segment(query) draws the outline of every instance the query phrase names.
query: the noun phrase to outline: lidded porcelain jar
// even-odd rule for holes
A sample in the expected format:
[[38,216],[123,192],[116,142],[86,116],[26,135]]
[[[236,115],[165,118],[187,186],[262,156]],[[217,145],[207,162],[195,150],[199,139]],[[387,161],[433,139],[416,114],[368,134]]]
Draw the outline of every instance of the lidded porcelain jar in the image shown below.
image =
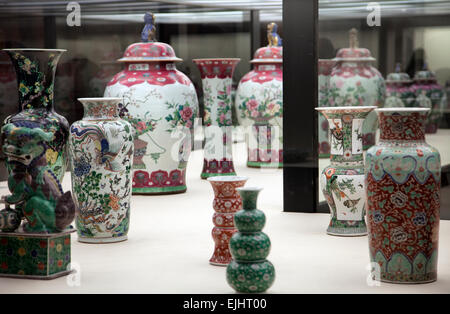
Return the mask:
[[120,107],[120,116],[132,124],[135,130],[135,147],[133,169],[133,193],[146,194],[164,194],[181,193],[186,191],[186,168],[191,149],[192,134],[194,121],[198,111],[198,103],[197,96],[194,86],[187,76],[176,69],[175,62],[183,61],[176,56],[172,47],[167,44],[154,41],[155,28],[153,15],[147,13],[145,17],[146,25],[142,33],[142,42],[131,44],[126,50],[123,57],[117,61],[125,63],[124,70],[115,75],[106,87],[104,97],[122,97],[122,103]]
[[411,88],[412,80],[407,73],[401,72],[399,63],[397,63],[396,68],[394,73],[388,74],[385,82],[386,84],[386,97],[384,107],[414,107],[415,97],[413,90]]
[[244,75],[239,84],[236,95],[236,107],[238,111],[239,123],[245,127],[248,135],[247,143],[248,155],[247,167],[282,167],[283,159],[282,129],[283,107],[283,71],[282,46],[269,46],[260,48],[255,52],[254,57],[251,62],[254,66],[253,70]]
[[428,116],[425,128],[425,133],[436,133],[438,128],[439,123],[442,116],[442,112],[445,106],[446,99],[444,89],[437,81],[434,72],[428,70],[426,63],[423,70],[415,73],[414,78],[414,82],[411,88],[414,93],[416,98],[415,105],[417,107],[430,108],[431,110]]
[[[364,48],[358,48],[357,30],[353,28],[349,31],[350,43],[350,47],[339,50],[335,58],[336,64],[331,74],[328,96],[328,106],[375,106],[379,107],[383,106],[385,95],[385,85],[383,77],[377,69],[370,64],[375,60],[368,49]],[[375,144],[375,135],[377,127],[377,118],[375,113],[371,112],[367,117],[363,126],[363,148],[366,149]]]

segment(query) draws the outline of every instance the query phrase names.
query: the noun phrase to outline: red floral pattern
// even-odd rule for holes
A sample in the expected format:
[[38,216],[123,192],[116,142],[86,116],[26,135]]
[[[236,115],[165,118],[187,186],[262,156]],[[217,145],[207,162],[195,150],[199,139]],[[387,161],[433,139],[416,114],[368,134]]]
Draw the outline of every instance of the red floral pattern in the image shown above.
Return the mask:
[[225,158],[223,158],[223,159],[219,161],[215,159],[209,160],[204,159],[204,163],[202,173],[205,174],[218,174],[235,173],[233,161]]
[[260,63],[275,62],[282,63],[283,53],[282,47],[262,47],[255,51],[254,58],[251,62],[254,63]]
[[201,77],[202,79],[207,78],[214,78],[216,77],[221,79],[228,78],[232,78],[234,70],[240,59],[235,58],[231,58],[227,59],[194,59],[193,62],[196,63],[200,71]]
[[261,84],[274,80],[281,81],[283,80],[283,73],[281,64],[268,64],[264,65],[257,65],[253,70],[249,72],[242,78],[240,82],[242,83],[250,81]]
[[153,59],[162,60],[160,59],[165,59],[173,61],[181,60],[177,58],[173,49],[171,46],[165,43],[157,42],[148,42],[146,43],[136,43],[129,45],[125,51],[123,58],[119,61],[130,61],[137,60],[141,61],[147,59],[150,61]]
[[424,124],[427,116],[426,112],[414,112],[407,115],[403,115],[395,112],[379,112],[380,130],[380,140],[424,140],[425,138],[424,131],[425,133]]
[[170,187],[181,186],[185,185],[185,170],[180,170],[176,169],[169,172],[161,170],[155,171],[150,174],[148,172],[141,170],[135,170],[133,176],[133,188],[146,188],[153,187],[151,188],[162,187]]
[[359,76],[366,78],[378,77],[381,76],[381,75],[378,70],[368,64],[364,63],[358,63],[358,65],[356,66],[348,66],[344,64],[343,64],[338,67],[334,67],[332,70],[332,76],[338,76],[344,78],[350,78],[358,75]]

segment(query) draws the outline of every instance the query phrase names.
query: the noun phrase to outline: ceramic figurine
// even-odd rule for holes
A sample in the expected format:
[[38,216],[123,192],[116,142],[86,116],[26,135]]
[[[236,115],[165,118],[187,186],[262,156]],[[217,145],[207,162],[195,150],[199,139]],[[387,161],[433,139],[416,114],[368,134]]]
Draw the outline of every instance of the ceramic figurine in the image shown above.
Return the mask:
[[69,142],[71,165],[72,188],[79,211],[76,221],[79,242],[96,243],[117,242],[126,240],[129,227],[133,153],[133,130],[129,123],[119,118],[117,107],[122,98],[78,98],[84,107],[84,115],[83,119],[72,124],[70,128]]
[[331,220],[327,230],[327,234],[339,236],[362,236],[367,234],[367,230],[365,219],[364,170],[362,136],[362,130],[363,124],[366,118],[371,111],[377,107],[373,106],[362,106],[360,107],[319,107],[315,109],[319,111],[328,119],[330,127],[330,134],[331,154],[330,158],[331,164],[323,169],[320,179],[322,190],[330,208],[331,214]]
[[204,161],[201,178],[205,179],[211,176],[218,176],[235,175],[232,154],[232,102],[231,93],[233,72],[240,58],[215,58],[213,59],[194,59],[193,61],[198,67],[200,71],[202,82],[204,102],[204,115],[203,119],[205,139],[204,154]]
[[70,226],[75,216],[75,205],[70,191],[64,193],[61,186],[60,182],[48,163],[45,152],[49,150],[49,145],[54,142],[55,133],[28,125],[18,126],[12,123],[8,123],[2,127],[3,144],[2,149],[7,159],[7,164],[9,171],[8,185],[11,195],[4,196],[1,201],[6,204],[6,208],[0,211],[0,276],[27,278],[50,279],[69,273],[67,267],[70,262],[70,233],[74,231]]
[[57,49],[29,49],[22,48],[18,49],[3,49],[9,56],[15,68],[17,80],[19,100],[19,113],[10,116],[6,118],[5,123],[12,123],[17,127],[40,128],[45,132],[50,132],[54,135],[52,140],[46,143],[47,150],[44,153],[46,161],[52,171],[57,177],[59,181],[62,181],[66,168],[66,150],[65,145],[67,140],[69,124],[65,118],[55,112],[53,108],[54,88],[54,82],[56,67],[61,54],[67,50]]
[[[358,48],[357,29],[351,29],[349,33],[350,35],[350,47],[339,50],[335,59],[336,65],[333,69],[330,78],[330,85],[328,93],[328,104],[330,107],[337,106],[373,106],[382,107],[384,103],[385,93],[385,84],[382,75],[370,64],[375,60],[368,49],[362,48]],[[375,113],[371,113],[365,120],[363,128],[363,148],[365,150],[375,144],[375,138],[377,126],[377,119]]]
[[236,213],[234,219],[236,227],[238,230],[232,237],[230,241],[230,249],[233,259],[228,266],[226,274],[227,281],[232,288],[239,292],[247,293],[258,292],[264,292],[273,284],[275,277],[275,270],[273,264],[266,259],[270,252],[271,244],[269,237],[262,231],[266,220],[265,215],[261,210],[257,209],[257,199],[258,193],[263,189],[251,187],[236,188],[242,199],[244,209]]
[[384,106],[385,108],[394,107],[410,107],[414,106],[415,101],[415,97],[414,92],[411,88],[412,81],[408,74],[401,71],[400,63],[397,63],[394,73],[388,74],[385,82],[386,84],[386,97]]
[[213,177],[209,177],[208,180],[211,184],[214,192],[213,208],[215,212],[213,218],[214,227],[212,230],[212,234],[215,244],[214,252],[209,261],[211,265],[226,266],[231,260],[231,255],[229,249],[229,241],[232,236],[237,230],[234,225],[234,214],[242,208],[242,200],[236,188],[244,186],[244,185],[249,178],[237,176],[217,176]]
[[425,133],[436,133],[443,114],[443,110],[445,106],[445,93],[443,87],[439,85],[433,72],[428,70],[426,63],[423,70],[415,73],[414,78],[414,82],[411,88],[415,94],[416,98],[415,107],[431,108],[425,128]]
[[[281,38],[273,30],[277,28],[275,23],[269,23],[268,28],[272,26],[272,31],[268,33],[269,46],[260,48],[255,52],[254,57],[251,63],[254,64],[254,69],[245,75],[244,75],[239,84],[236,96],[236,104],[241,125],[246,129],[248,158],[247,163],[247,167],[282,167],[283,159],[283,141],[282,132],[283,102],[283,79]],[[271,42],[278,42],[278,45],[272,45]]]
[[[319,66],[318,77],[318,88],[319,92],[318,97],[319,107],[330,107],[328,100],[329,81],[332,70],[335,64],[335,60],[325,59],[319,59],[318,62]],[[319,112],[318,120],[319,158],[329,158],[330,154],[329,132],[329,128],[327,119]]]
[[119,109],[121,117],[132,124],[135,130],[133,173],[132,190],[134,194],[167,194],[182,193],[186,191],[186,167],[191,150],[194,121],[198,111],[198,101],[194,86],[187,76],[176,69],[175,62],[183,61],[176,57],[173,48],[167,44],[154,41],[154,21],[148,13],[145,18],[146,24],[143,31],[143,39],[150,38],[151,41],[132,44],[126,50],[123,57],[119,61],[125,63],[125,69],[114,76],[105,89],[104,97],[118,97],[123,99]]
[[422,283],[435,281],[437,277],[437,265],[440,210],[440,195],[441,169],[439,152],[425,142],[425,125],[429,108],[385,108],[377,109],[380,125],[380,142],[366,153],[365,175],[367,202],[367,218],[369,234],[369,247],[371,261],[379,264],[380,277],[381,281],[399,283]]

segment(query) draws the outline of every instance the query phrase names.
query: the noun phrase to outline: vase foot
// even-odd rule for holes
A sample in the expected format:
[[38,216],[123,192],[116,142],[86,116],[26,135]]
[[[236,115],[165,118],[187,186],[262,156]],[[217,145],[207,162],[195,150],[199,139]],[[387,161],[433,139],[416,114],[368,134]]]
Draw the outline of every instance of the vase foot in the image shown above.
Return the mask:
[[268,162],[263,162],[247,161],[247,167],[252,168],[275,168],[273,169],[279,168],[283,168],[283,163],[279,162],[270,163]]
[[135,195],[159,195],[174,194],[185,193],[187,190],[186,184],[181,186],[157,187],[147,187],[139,188],[133,187],[132,190],[132,194]]
[[209,261],[210,264],[214,266],[224,266],[222,267],[228,266],[229,263],[220,263]]
[[368,234],[367,229],[366,227],[362,228],[342,228],[330,227],[326,230],[328,235],[346,237],[352,237],[365,236]]
[[126,241],[128,239],[127,235],[123,235],[125,236],[116,237],[100,238],[96,238],[78,237],[78,242],[84,243],[95,244],[114,243]]

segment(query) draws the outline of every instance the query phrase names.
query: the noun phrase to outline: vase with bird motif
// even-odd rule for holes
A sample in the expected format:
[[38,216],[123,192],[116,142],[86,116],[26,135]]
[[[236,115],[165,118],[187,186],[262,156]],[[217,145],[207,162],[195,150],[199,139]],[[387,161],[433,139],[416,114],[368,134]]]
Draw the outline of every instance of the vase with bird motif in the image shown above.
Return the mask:
[[330,158],[331,164],[323,169],[320,179],[320,183],[322,191],[328,203],[331,213],[331,220],[327,229],[327,233],[331,235],[344,236],[362,236],[367,234],[367,229],[365,219],[364,163],[363,158],[362,130],[365,119],[372,110],[376,108],[375,106],[357,106],[353,107],[321,107],[315,108],[327,118],[330,130]]
[[121,117],[133,125],[135,133],[135,162],[133,166],[133,194],[144,194],[148,195],[184,193],[187,189],[186,176],[187,163],[191,152],[194,123],[198,113],[198,100],[194,86],[186,75],[177,70],[175,63],[183,60],[176,56],[173,48],[168,44],[156,41],[155,36],[156,32],[155,17],[150,13],[146,13],[144,19],[146,24],[141,34],[141,42],[132,44],[128,46],[122,58],[117,61],[125,64],[124,70],[116,74],[107,85],[103,97],[118,97],[122,99],[119,109]]
[[76,219],[76,224],[79,242],[94,243],[120,242],[127,239],[127,234],[129,228],[133,154],[134,147],[133,138],[133,130],[131,124],[119,118],[117,109],[121,98],[79,98],[84,108],[84,115],[83,119],[72,124],[70,128],[69,139],[69,152],[71,163],[71,169],[72,189],[79,213]]

